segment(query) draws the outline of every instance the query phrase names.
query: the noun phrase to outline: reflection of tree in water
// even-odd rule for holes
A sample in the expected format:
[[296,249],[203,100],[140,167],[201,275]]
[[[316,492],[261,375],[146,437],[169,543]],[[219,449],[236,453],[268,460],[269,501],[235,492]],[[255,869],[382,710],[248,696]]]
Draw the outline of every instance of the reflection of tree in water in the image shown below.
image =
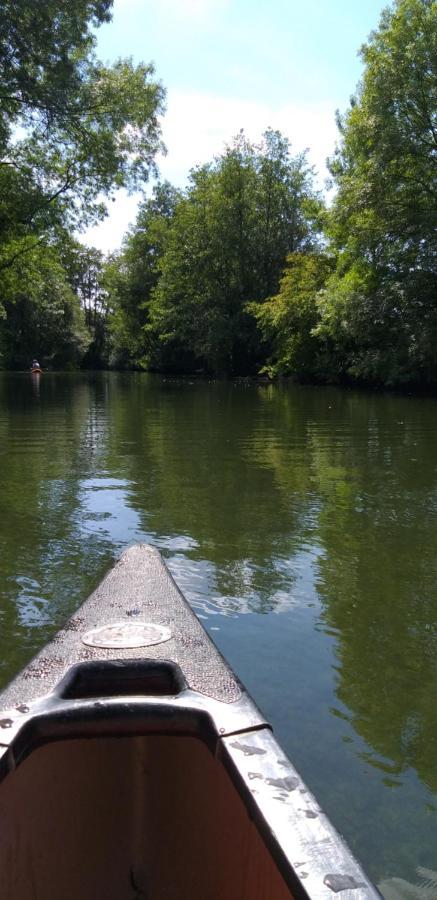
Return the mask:
[[287,456],[288,482],[296,482],[294,496],[278,482],[275,468],[270,459],[288,439],[287,429],[270,402],[265,388],[266,402],[260,401],[260,391],[255,385],[164,383],[160,390],[145,387],[147,380],[139,376],[133,389],[131,381],[119,380],[120,389],[114,393],[111,414],[113,424],[110,461],[123,459],[123,473],[133,484],[130,502],[141,516],[143,530],[156,535],[188,535],[196,546],[187,553],[192,560],[208,560],[213,566],[212,591],[229,602],[229,609],[267,611],[284,602],[284,593],[289,594],[294,578],[290,560],[297,552],[307,501],[304,488],[305,478],[300,459],[293,470],[293,457]]
[[[437,667],[436,491],[434,445],[435,410],[432,402],[331,391],[303,392],[300,421],[295,404],[289,402],[285,391],[273,392],[272,402],[287,425],[288,441],[258,449],[275,473],[275,481],[289,501],[295,503],[300,488],[303,495],[300,541],[313,547],[313,583],[322,603],[320,629],[335,638],[334,652],[338,662],[333,688],[338,698],[332,724],[326,721],[328,758],[322,753],[310,762],[306,776],[375,878],[394,874],[408,880],[408,894],[399,893],[399,884],[390,882],[391,897],[420,897],[414,881],[417,864],[432,866],[435,852],[432,827],[437,805],[429,792],[437,789],[435,758]],[[339,716],[347,718],[358,737],[346,727],[338,729]],[[316,731],[323,708],[314,710]],[[328,693],[331,679],[326,671]],[[340,742],[335,750],[334,734]],[[415,772],[424,784],[420,787]]]
[[405,767],[413,766],[427,785],[437,790],[433,750],[436,723],[437,647],[437,496],[433,439],[434,409],[430,401],[375,397],[338,391],[268,386],[164,382],[145,376],[119,375],[88,381],[84,375],[73,384],[47,375],[39,398],[32,393],[30,379],[0,379],[0,510],[9,534],[0,544],[0,573],[4,600],[0,617],[9,673],[25,659],[16,635],[29,650],[37,644],[48,614],[51,624],[69,612],[97,579],[114,552],[114,540],[92,521],[84,541],[83,482],[97,473],[130,485],[127,501],[140,518],[143,530],[173,552],[179,539],[184,544],[180,551],[196,571],[208,569],[208,593],[218,596],[227,611],[268,611],[286,606],[296,588],[299,555],[317,547],[316,586],[324,606],[323,627],[336,634],[338,645],[338,697],[350,709],[353,727],[375,751],[371,759],[394,784]]
[[30,377],[3,376],[0,380],[0,515],[4,526],[0,533],[0,582],[2,589],[0,616],[0,682],[6,682],[74,609],[110,561],[112,548],[96,538],[84,542],[80,510],[80,484],[85,473],[97,463],[94,457],[99,444],[97,432],[101,424],[94,387],[84,378],[78,379],[73,388],[69,378],[45,376],[39,395],[35,396]]
[[[377,416],[369,400],[367,428],[351,408],[351,427],[348,441],[339,440],[334,428],[332,436],[313,434],[312,465],[317,478],[320,504],[317,536],[324,550],[318,561],[317,588],[324,605],[323,622],[338,636],[338,697],[350,710],[353,727],[374,750],[366,759],[386,774],[386,783],[395,785],[401,772],[412,766],[429,789],[437,790],[437,771],[435,767],[435,738],[437,730],[437,498],[435,475],[435,447],[429,431],[435,413],[429,402],[378,398]],[[361,418],[365,403],[361,397],[357,414]]]

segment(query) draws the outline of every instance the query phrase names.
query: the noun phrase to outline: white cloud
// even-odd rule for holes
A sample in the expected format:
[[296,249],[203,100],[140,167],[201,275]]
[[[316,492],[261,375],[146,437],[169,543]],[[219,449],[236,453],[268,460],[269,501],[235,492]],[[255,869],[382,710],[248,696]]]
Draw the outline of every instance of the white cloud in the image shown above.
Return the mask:
[[[163,136],[169,155],[159,160],[161,175],[180,187],[185,186],[190,169],[211,159],[222,152],[225,145],[243,127],[248,138],[257,141],[268,127],[278,129],[290,139],[293,153],[309,148],[309,162],[316,167],[320,188],[327,175],[325,164],[326,157],[333,152],[337,136],[334,107],[328,103],[299,104],[292,103],[276,108],[261,102],[222,97],[200,92],[169,91],[168,108],[163,123]],[[129,224],[134,221],[138,199],[121,191],[114,203],[110,204],[110,215],[104,222],[87,232],[82,239],[105,250],[118,248]]]
[[204,22],[208,21],[211,17],[223,11],[228,5],[229,0],[160,0],[160,8],[161,14],[173,16],[177,16],[183,19],[193,19],[197,21]]
[[78,239],[84,243],[93,246],[105,252],[109,252],[119,248],[123,237],[129,226],[135,221],[137,208],[139,200],[139,195],[129,195],[125,190],[120,190],[112,202],[107,204],[109,214],[103,221],[78,235]]
[[242,127],[250,139],[257,141],[268,127],[278,129],[290,139],[294,154],[308,147],[310,163],[316,167],[321,180],[327,176],[325,164],[326,157],[332,153],[337,136],[334,107],[328,103],[299,104],[291,103],[278,108],[256,101],[214,96],[199,92],[169,92],[167,112],[163,124],[163,137],[168,149],[168,156],[160,162],[161,172],[172,181],[183,184],[190,168],[219,154]]
[[[175,19],[203,25],[210,23],[211,19],[224,10],[229,4],[230,0],[159,0],[154,9],[154,14],[159,16],[164,19],[170,19],[173,23]],[[114,16],[133,9],[138,10],[144,9],[150,4],[150,0],[115,0],[113,9],[114,11]]]
[[126,12],[134,9],[138,9],[144,6],[145,0],[114,0],[113,7],[113,18],[118,14],[122,14]]

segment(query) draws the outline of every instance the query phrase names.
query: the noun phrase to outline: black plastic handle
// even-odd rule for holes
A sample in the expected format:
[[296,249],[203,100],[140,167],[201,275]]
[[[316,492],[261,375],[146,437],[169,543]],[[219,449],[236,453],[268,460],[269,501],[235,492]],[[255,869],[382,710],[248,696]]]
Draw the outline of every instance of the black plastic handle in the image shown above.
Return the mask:
[[82,662],[71,667],[54,691],[55,696],[64,699],[88,699],[106,697],[143,696],[176,696],[188,687],[179,665],[171,661],[148,659],[124,659],[122,660],[101,660]]

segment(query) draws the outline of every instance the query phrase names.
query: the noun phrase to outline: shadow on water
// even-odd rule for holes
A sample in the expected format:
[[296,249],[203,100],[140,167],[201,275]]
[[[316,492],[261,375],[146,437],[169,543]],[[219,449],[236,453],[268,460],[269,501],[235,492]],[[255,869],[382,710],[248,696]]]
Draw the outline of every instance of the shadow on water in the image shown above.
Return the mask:
[[404,882],[416,880],[416,868],[431,869],[435,860],[433,834],[437,821],[437,779],[434,756],[437,721],[437,516],[436,405],[434,401],[313,388],[180,382],[142,375],[91,375],[43,376],[37,385],[27,376],[0,376],[0,569],[1,677],[4,683],[77,606],[121,549],[136,540],[150,540],[163,551],[175,576],[213,636],[273,722],[279,737],[315,793],[376,881],[384,878],[387,897],[417,896]]

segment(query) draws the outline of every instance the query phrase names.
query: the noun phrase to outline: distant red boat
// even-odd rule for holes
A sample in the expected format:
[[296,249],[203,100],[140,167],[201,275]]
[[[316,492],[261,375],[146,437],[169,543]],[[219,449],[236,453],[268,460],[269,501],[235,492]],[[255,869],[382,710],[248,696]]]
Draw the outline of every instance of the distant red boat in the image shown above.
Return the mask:
[[40,367],[32,367],[30,371],[31,371],[31,374],[39,374],[37,375],[43,374],[43,369]]

